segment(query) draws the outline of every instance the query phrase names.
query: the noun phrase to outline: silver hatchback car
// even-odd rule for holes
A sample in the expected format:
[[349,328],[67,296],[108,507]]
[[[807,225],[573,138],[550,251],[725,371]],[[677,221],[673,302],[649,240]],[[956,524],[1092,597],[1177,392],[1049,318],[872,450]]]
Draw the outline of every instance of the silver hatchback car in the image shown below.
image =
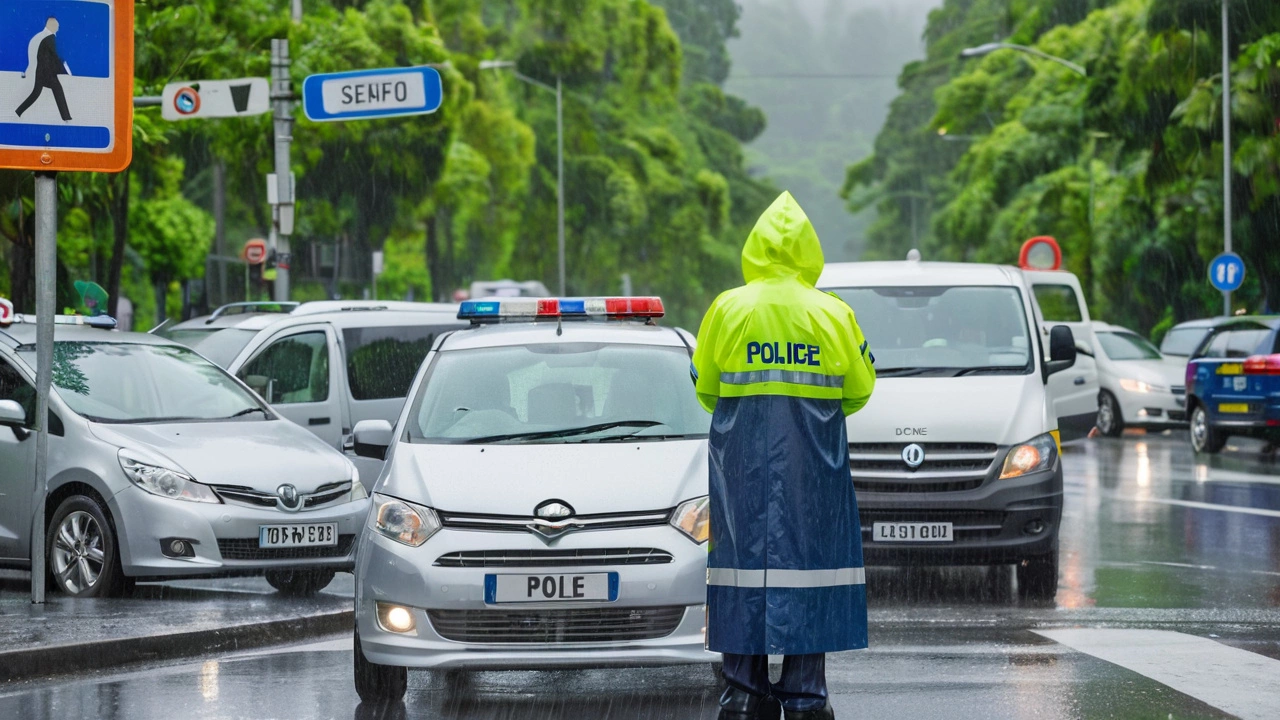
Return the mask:
[[[352,569],[356,542],[370,502],[353,464],[302,427],[283,419],[243,384],[187,347],[146,334],[114,332],[81,326],[58,325],[55,332],[54,391],[50,397],[46,550],[51,586],[74,596],[97,596],[118,592],[134,580],[217,575],[262,575],[282,593],[310,594],[326,586],[336,571]],[[20,323],[0,330],[0,468],[0,566],[30,568],[35,450],[35,325]]]

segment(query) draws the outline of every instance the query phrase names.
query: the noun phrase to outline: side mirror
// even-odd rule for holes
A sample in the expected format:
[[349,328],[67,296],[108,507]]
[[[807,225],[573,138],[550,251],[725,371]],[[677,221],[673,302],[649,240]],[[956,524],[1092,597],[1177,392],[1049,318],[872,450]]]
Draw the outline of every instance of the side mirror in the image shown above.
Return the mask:
[[6,426],[20,428],[26,426],[26,414],[21,404],[13,400],[0,400],[0,426]]
[[1045,377],[1071,368],[1075,364],[1077,357],[1077,350],[1073,333],[1069,326],[1059,325],[1052,328],[1049,339],[1049,359],[1045,364]]
[[393,427],[388,421],[380,419],[358,421],[353,431],[354,451],[357,456],[381,460],[385,460],[388,449],[392,442],[394,431]]

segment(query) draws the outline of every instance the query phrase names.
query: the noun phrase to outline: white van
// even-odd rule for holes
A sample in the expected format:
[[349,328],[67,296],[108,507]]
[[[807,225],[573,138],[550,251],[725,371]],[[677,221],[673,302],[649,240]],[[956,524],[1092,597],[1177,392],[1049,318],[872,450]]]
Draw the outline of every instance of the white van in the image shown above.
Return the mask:
[[[1056,593],[1059,525],[1064,494],[1059,442],[1091,429],[1097,410],[1097,375],[1086,346],[1089,320],[1076,279],[1066,272],[1025,271],[1007,266],[910,261],[828,264],[817,286],[844,299],[853,308],[875,358],[878,385],[866,408],[848,419],[851,469],[862,520],[864,554],[868,565],[1016,564],[1019,592],[1028,599],[1050,601]],[[1069,290],[1075,308],[1065,307]]]

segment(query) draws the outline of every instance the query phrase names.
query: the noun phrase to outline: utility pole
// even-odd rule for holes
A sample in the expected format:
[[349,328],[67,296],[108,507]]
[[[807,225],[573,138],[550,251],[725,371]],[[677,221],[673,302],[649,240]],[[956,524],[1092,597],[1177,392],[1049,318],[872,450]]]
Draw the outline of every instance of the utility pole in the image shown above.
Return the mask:
[[52,375],[56,289],[57,175],[53,172],[36,172],[35,177],[35,267],[37,330],[36,341],[37,401],[35,422],[36,438],[31,547],[32,568],[31,599],[34,604],[44,603],[46,574],[45,520],[47,487],[49,398],[52,382]]
[[[1231,253],[1233,247],[1232,168],[1231,91],[1229,25],[1229,0],[1222,0],[1222,66],[1223,88],[1222,98],[1223,116],[1224,210],[1224,252]],[[1224,291],[1224,316],[1232,316],[1231,291]]]
[[562,83],[561,78],[557,77],[555,89],[556,95],[557,135],[557,208],[558,230],[558,258],[559,292],[560,297],[566,297],[565,221],[564,200],[564,155],[563,134]]
[[271,97],[273,116],[275,159],[275,174],[268,179],[269,186],[274,179],[275,188],[268,187],[268,194],[273,206],[273,222],[268,245],[276,251],[276,277],[274,285],[275,301],[289,300],[290,286],[289,282],[290,254],[289,236],[293,233],[294,217],[294,186],[291,168],[291,148],[293,120],[291,114],[292,93],[291,89],[289,48],[287,39],[273,39],[271,63]]

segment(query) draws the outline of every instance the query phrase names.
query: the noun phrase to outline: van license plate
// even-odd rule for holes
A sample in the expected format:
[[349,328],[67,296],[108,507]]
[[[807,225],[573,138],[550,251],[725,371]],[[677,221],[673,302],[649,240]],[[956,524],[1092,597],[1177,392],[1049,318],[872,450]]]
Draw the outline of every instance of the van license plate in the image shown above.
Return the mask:
[[618,596],[618,573],[609,573],[557,574],[516,574],[485,575],[485,598],[487,604],[530,602],[555,602],[616,601]]
[[314,524],[265,525],[260,527],[259,548],[275,548],[333,546],[337,545],[337,523]]
[[1249,413],[1249,405],[1246,403],[1221,403],[1218,408],[1220,413]]
[[952,523],[948,522],[925,523],[921,522],[907,522],[885,523],[878,522],[873,524],[873,539],[877,542],[953,542]]

